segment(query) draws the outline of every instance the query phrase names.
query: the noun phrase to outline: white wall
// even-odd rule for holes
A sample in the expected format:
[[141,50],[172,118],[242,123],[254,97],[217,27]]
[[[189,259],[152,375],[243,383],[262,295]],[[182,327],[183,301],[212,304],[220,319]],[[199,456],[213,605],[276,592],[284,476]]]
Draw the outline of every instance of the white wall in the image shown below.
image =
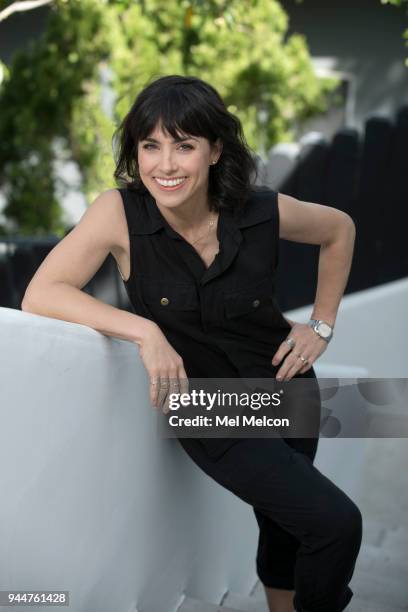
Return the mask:
[[[344,296],[342,300],[335,326],[335,335],[326,350],[321,356],[314,367],[319,378],[337,377],[341,379],[370,378],[408,378],[408,361],[406,357],[406,340],[408,336],[407,312],[408,308],[408,279],[403,279]],[[320,438],[315,465],[353,498],[357,497],[361,486],[361,466],[364,460],[369,438],[341,437],[337,438]],[[306,322],[311,314],[311,306],[285,312],[285,315],[296,321]],[[380,406],[375,406],[371,413],[387,418],[387,406],[382,410]],[[406,429],[408,417],[406,402],[402,407],[403,411],[400,423]],[[352,413],[352,408],[341,406],[342,397],[340,394],[335,407],[340,413],[345,407]],[[397,437],[398,433],[395,429],[397,421],[392,421],[390,437]],[[386,422],[383,417],[380,425],[386,438],[385,426]],[[356,392],[352,397],[357,407],[359,400]],[[397,404],[391,406],[393,412]],[[405,437],[402,429],[400,436]]]
[[[408,361],[406,355],[406,347],[408,328],[408,277],[359,292],[343,296],[335,326],[335,336],[319,360],[320,364],[348,364],[368,369],[368,378],[387,378],[408,377]],[[307,321],[311,313],[311,306],[284,313],[290,318],[302,321]]]
[[[156,430],[157,413],[149,406],[147,376],[134,344],[105,336],[88,327],[0,307],[0,484],[3,494],[0,509],[0,589],[62,589],[70,591],[72,612],[172,612],[184,593],[216,604],[227,590],[248,593],[256,579],[255,562],[257,527],[251,508],[206,476],[186,455],[176,439],[162,439]],[[336,336],[315,367],[319,376],[376,376],[405,374],[406,364],[401,327],[408,300],[408,281],[401,281],[344,298],[336,327]],[[353,497],[360,485],[361,465],[364,457],[364,439],[321,439],[315,465]],[[307,320],[311,308],[285,313],[297,320]],[[343,364],[344,369],[329,364]]]
[[129,612],[137,609],[143,612],[169,612],[176,607],[183,591],[217,602],[228,589],[249,591],[255,580],[254,561],[257,531],[251,508],[218,485],[198,469],[175,439],[162,439],[156,429],[156,414],[148,402],[148,381],[135,344],[104,336],[87,327],[0,307],[1,362],[0,367],[0,482],[3,492],[0,514],[0,589],[62,589],[71,591],[71,612]]

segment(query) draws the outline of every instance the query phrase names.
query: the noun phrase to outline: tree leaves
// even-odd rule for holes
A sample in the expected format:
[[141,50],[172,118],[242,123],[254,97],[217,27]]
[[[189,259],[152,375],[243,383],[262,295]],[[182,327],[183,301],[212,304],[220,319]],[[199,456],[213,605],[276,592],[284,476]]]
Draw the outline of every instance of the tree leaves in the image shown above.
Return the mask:
[[[328,94],[336,85],[335,81],[318,79],[314,73],[305,38],[297,34],[287,37],[288,17],[276,0],[70,0],[56,0],[51,4],[45,33],[26,50],[16,53],[0,87],[0,181],[6,191],[7,205],[4,211],[10,222],[22,232],[63,232],[62,212],[58,203],[58,177],[54,174],[55,138],[66,144],[65,154],[79,166],[82,177],[82,188],[89,201],[105,189],[113,186],[113,160],[111,140],[115,127],[128,111],[137,94],[152,78],[168,74],[196,75],[212,84],[242,122],[248,143],[255,151],[292,138],[294,124],[324,109]],[[102,101],[107,95],[114,96],[112,113],[107,113]],[[110,82],[103,81],[107,67],[111,73]],[[26,163],[37,154],[35,167]]]

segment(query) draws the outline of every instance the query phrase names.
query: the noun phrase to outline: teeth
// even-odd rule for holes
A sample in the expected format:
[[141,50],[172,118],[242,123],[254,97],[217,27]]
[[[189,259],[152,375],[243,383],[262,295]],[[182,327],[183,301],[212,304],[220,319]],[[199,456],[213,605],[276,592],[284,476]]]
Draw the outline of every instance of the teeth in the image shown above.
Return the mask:
[[181,179],[166,180],[160,179],[156,177],[155,176],[155,180],[160,184],[164,186],[168,186],[169,187],[174,186],[180,184],[185,181],[186,177],[180,178]]

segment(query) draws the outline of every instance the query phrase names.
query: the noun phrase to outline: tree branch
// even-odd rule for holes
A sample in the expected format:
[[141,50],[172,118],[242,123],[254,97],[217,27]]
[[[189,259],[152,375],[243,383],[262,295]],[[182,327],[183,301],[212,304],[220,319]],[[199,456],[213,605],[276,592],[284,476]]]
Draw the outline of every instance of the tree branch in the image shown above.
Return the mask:
[[4,20],[14,13],[17,12],[21,12],[31,10],[50,3],[54,0],[27,0],[25,1],[18,1],[14,2],[0,12],[0,22]]

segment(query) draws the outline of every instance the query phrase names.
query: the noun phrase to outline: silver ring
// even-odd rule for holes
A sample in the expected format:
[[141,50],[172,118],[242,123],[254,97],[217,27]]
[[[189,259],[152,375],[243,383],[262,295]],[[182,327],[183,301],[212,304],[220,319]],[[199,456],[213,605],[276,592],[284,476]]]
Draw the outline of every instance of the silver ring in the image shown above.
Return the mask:
[[294,339],[292,338],[287,338],[285,341],[291,349],[293,349],[296,343]]
[[167,380],[166,382],[166,380],[163,382],[161,382],[160,387],[160,389],[168,388],[169,386],[169,381]]
[[150,383],[152,385],[157,385],[158,383],[158,381],[156,380],[151,380]]
[[179,382],[173,382],[169,384],[171,385],[169,386],[174,387],[178,387],[180,386]]
[[296,355],[303,361],[301,362],[308,363],[308,359],[301,355]]

